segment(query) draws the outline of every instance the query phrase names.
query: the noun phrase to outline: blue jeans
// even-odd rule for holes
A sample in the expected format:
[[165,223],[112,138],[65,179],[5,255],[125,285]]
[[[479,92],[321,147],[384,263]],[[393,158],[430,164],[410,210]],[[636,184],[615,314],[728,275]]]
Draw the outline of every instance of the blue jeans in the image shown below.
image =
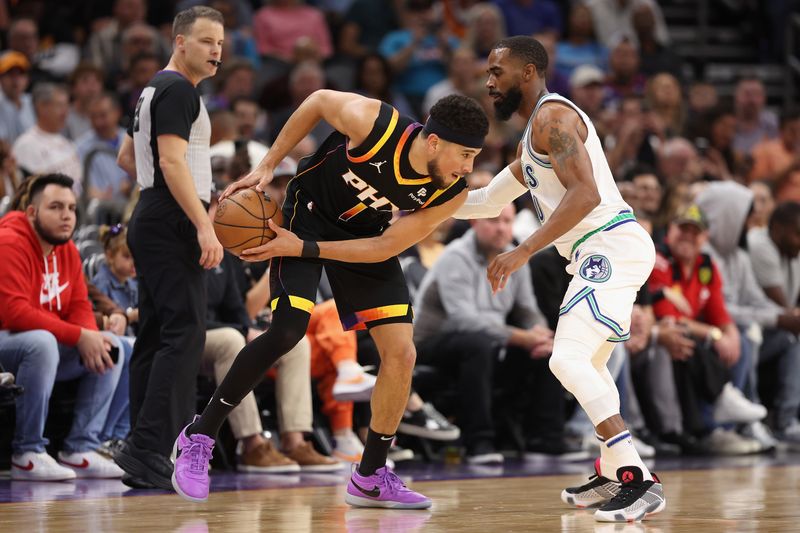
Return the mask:
[[[43,453],[48,442],[43,435],[49,401],[55,382],[80,378],[72,427],[64,443],[63,450],[69,453],[90,451],[99,448],[100,434],[106,421],[110,405],[124,365],[117,364],[114,368],[101,375],[89,372],[81,363],[78,348],[60,344],[52,333],[41,329],[17,333],[0,330],[0,363],[16,376],[16,382],[24,388],[24,393],[16,398],[16,427],[12,446],[14,453],[34,452]],[[106,334],[119,346],[119,338],[111,334]]]
[[800,402],[800,344],[796,336],[784,330],[772,329],[764,329],[764,341],[759,350],[758,359],[759,364],[778,358],[777,393],[774,401],[775,425],[778,430],[783,430],[796,419]]
[[120,344],[120,353],[118,365],[122,366],[120,377],[109,408],[107,419],[99,438],[103,442],[112,439],[125,439],[130,431],[130,410],[129,391],[130,387],[129,370],[135,337],[118,337]]

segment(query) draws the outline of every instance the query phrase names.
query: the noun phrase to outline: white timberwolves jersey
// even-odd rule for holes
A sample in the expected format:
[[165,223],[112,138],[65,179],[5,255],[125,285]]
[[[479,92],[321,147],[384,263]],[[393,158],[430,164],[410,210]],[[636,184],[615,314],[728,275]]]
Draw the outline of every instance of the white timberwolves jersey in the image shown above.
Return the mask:
[[540,223],[546,221],[561,202],[566,192],[554,171],[548,156],[536,153],[533,149],[531,139],[531,125],[540,107],[546,102],[559,102],[569,106],[577,112],[587,127],[587,137],[584,144],[591,161],[593,174],[601,201],[589,214],[574,227],[554,242],[560,254],[570,260],[575,244],[588,234],[612,222],[616,217],[633,218],[632,210],[623,200],[614,180],[595,129],[587,115],[569,100],[555,93],[550,93],[540,99],[528,122],[522,142],[524,146],[521,153],[521,164],[525,182],[532,196],[535,211]]

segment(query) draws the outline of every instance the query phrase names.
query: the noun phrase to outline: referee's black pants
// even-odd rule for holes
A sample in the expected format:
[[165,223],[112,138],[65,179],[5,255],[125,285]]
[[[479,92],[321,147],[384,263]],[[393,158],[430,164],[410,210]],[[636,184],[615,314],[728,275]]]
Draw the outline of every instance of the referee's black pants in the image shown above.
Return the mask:
[[134,258],[139,288],[139,329],[130,365],[130,390],[131,438],[135,446],[169,456],[175,438],[196,410],[196,381],[205,340],[207,303],[205,271],[199,263],[201,253],[194,226],[167,190],[147,189],[143,192],[128,226],[128,243]]

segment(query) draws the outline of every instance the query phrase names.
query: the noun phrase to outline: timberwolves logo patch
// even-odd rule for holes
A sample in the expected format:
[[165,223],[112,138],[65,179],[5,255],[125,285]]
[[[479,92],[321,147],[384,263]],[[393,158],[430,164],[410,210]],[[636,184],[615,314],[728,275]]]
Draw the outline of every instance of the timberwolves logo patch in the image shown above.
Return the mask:
[[611,265],[607,258],[601,255],[591,255],[584,260],[579,270],[579,273],[582,278],[588,281],[599,283],[607,281],[611,275]]

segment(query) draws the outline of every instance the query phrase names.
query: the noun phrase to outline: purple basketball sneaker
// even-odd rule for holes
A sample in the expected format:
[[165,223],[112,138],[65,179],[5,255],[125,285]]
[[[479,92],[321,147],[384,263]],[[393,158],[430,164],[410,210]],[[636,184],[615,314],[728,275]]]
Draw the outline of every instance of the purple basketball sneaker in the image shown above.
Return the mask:
[[407,488],[397,475],[386,466],[379,469],[371,476],[361,476],[356,466],[353,470],[350,481],[347,487],[345,498],[345,502],[353,506],[362,507],[372,507],[406,509],[428,509],[432,504],[431,500],[424,496]]
[[207,501],[210,483],[208,471],[214,445],[214,439],[203,434],[186,435],[187,426],[181,431],[174,444],[172,455],[174,462],[174,471],[172,477],[172,486],[178,494],[189,501],[200,502]]

